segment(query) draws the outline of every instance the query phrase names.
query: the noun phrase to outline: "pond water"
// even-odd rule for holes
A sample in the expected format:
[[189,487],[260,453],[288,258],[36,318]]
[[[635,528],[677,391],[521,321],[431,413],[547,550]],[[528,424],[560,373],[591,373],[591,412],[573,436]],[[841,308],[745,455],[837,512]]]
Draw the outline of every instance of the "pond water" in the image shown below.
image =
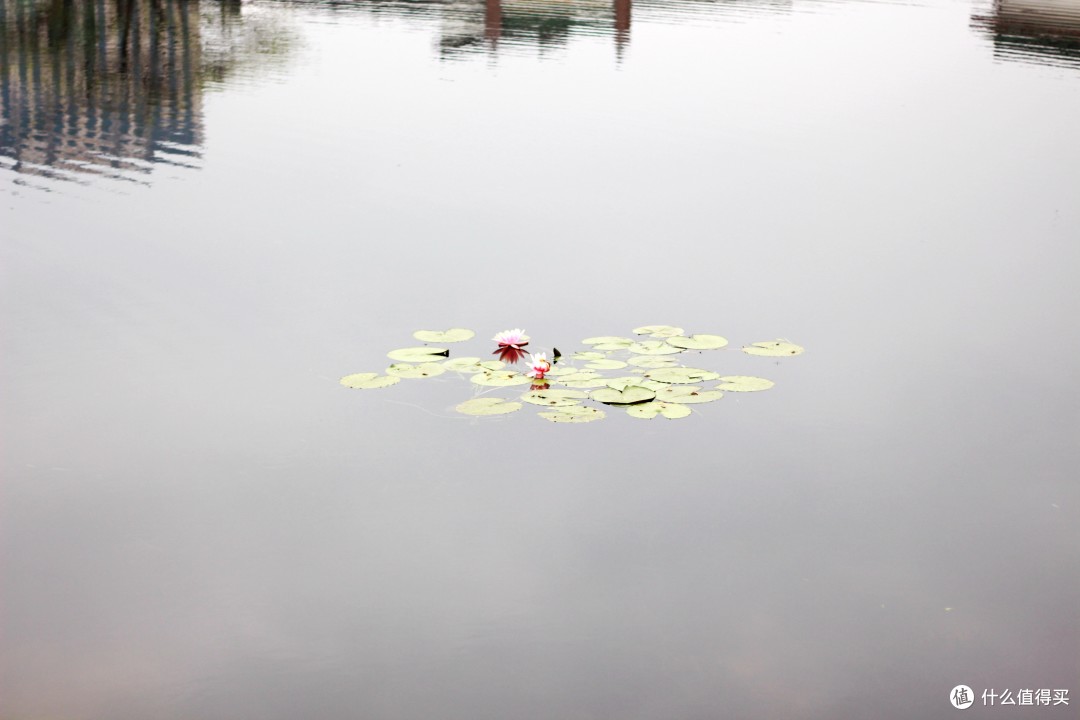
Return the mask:
[[[1080,263],[1080,12],[1069,1],[843,0],[460,0],[441,2],[0,1],[0,433],[0,718],[162,718],[927,718],[947,715],[953,686],[972,686],[979,711],[1074,718],[1080,698],[1080,337],[1076,325]],[[730,338],[706,367],[774,379],[775,388],[700,406],[686,420],[641,422],[617,411],[590,425],[549,425],[527,411],[501,418],[463,418],[452,409],[474,389],[450,374],[367,392],[341,388],[341,375],[382,369],[418,328],[472,327],[482,353],[495,331],[524,326],[539,347],[573,351],[590,335],[623,335],[652,322]],[[1070,689],[1070,705],[983,708],[982,690]],[[745,356],[738,346],[775,337],[805,345],[805,355],[777,360]]]

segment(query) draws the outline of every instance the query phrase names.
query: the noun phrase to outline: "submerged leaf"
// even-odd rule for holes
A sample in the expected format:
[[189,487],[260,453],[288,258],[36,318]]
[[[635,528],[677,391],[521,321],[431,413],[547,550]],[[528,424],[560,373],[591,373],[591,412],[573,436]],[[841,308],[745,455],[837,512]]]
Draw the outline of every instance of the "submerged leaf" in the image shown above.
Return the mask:
[[406,362],[429,362],[436,361],[439,356],[445,357],[449,355],[449,350],[445,348],[426,346],[404,348],[391,351],[387,355],[390,359]]
[[381,376],[376,373],[369,373],[356,373],[345,376],[340,379],[340,384],[346,387],[354,389],[373,389],[387,387],[400,382],[400,378],[391,376]]
[[751,376],[724,376],[720,378],[722,382],[716,386],[717,390],[736,392],[749,392],[766,390],[774,386],[774,382],[763,378]]
[[420,364],[400,363],[393,364],[386,369],[386,374],[403,378],[422,378],[438,376],[444,373],[446,369],[443,365],[436,363],[429,362]]
[[673,366],[677,364],[677,359],[675,357],[642,355],[629,358],[627,362],[631,365],[644,368],[656,368]]
[[692,412],[691,409],[682,404],[657,401],[645,403],[627,408],[627,414],[633,417],[644,419],[652,419],[660,415],[668,419],[677,419],[689,416]]
[[542,389],[528,392],[522,395],[521,399],[526,402],[537,405],[553,407],[559,407],[577,405],[588,398],[588,394],[582,391],[576,390],[550,389]]
[[462,328],[453,328],[445,331],[438,331],[422,330],[414,332],[413,337],[418,340],[425,342],[452,343],[464,341],[470,339],[476,335],[474,331]]
[[476,374],[471,377],[471,382],[479,385],[500,387],[530,384],[532,379],[523,374],[507,370],[499,370],[497,371],[486,371]]
[[487,397],[470,399],[458,405],[454,408],[459,412],[467,415],[482,416],[505,414],[519,410],[524,406],[519,402],[507,401],[501,398]]
[[646,377],[659,382],[671,384],[691,384],[716,379],[720,377],[718,373],[711,371],[696,368],[680,367],[671,367],[653,369],[644,373]]
[[722,336],[703,334],[696,334],[689,337],[681,336],[669,337],[666,341],[670,344],[680,348],[698,350],[720,349],[728,345],[728,340]]
[[630,352],[642,355],[667,355],[680,353],[682,350],[664,342],[655,340],[634,343],[627,348]]
[[585,423],[602,419],[607,415],[604,411],[596,408],[581,406],[571,406],[545,412],[538,413],[539,416],[552,422],[561,423]]
[[633,333],[639,335],[651,335],[652,337],[663,338],[683,335],[684,329],[667,325],[649,325],[640,327],[634,329]]
[[620,390],[609,387],[594,390],[590,395],[591,399],[607,404],[627,405],[641,403],[651,400],[657,396],[656,391],[641,386],[629,385]]
[[584,367],[595,370],[606,370],[619,369],[627,367],[627,363],[622,361],[604,358],[590,361]]
[[788,342],[780,340],[774,341],[758,342],[742,348],[743,352],[748,354],[757,356],[780,357],[792,356],[800,354],[804,352],[804,348]]
[[698,386],[672,385],[656,392],[656,396],[658,400],[675,403],[686,404],[694,404],[715,401],[723,397],[723,393],[718,390],[705,390]]

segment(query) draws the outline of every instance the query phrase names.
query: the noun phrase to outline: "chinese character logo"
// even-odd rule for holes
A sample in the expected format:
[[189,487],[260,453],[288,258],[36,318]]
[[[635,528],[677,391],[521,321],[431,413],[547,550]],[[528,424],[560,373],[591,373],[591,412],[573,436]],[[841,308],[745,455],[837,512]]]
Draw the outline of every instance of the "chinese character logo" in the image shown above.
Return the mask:
[[969,686],[963,685],[958,685],[951,690],[950,695],[950,701],[955,708],[961,709],[965,709],[971,706],[975,698],[973,690]]

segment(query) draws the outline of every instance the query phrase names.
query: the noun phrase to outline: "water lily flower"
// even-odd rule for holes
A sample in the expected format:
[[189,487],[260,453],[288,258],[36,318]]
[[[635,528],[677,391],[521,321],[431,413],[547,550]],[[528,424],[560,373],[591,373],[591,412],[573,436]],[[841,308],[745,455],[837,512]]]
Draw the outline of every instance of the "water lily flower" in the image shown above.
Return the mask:
[[532,369],[527,375],[527,377],[534,378],[538,380],[542,380],[551,368],[551,364],[546,358],[546,353],[535,353],[530,356]]
[[530,338],[525,333],[523,329],[517,329],[507,330],[496,334],[493,339],[498,344],[500,348],[506,347],[510,347],[519,349],[528,344]]

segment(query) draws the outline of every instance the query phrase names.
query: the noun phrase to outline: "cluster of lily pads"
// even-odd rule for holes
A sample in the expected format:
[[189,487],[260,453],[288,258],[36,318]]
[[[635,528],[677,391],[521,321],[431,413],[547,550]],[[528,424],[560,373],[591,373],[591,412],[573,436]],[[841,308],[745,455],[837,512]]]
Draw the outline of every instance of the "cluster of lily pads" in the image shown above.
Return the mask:
[[[464,342],[476,336],[472,330],[457,328],[441,331],[420,330],[412,335],[425,345],[398,349],[387,354],[395,362],[380,373],[355,373],[341,378],[341,385],[356,389],[385,388],[406,379],[432,378],[449,372],[468,377],[480,394],[456,406],[456,412],[472,416],[491,416],[517,412],[527,404],[543,407],[538,416],[555,423],[585,423],[605,418],[606,412],[590,402],[624,410],[630,416],[641,419],[679,419],[691,415],[691,405],[719,400],[725,392],[757,392],[773,387],[774,382],[757,376],[733,375],[724,376],[710,370],[687,366],[678,361],[688,351],[717,351],[729,345],[726,338],[711,334],[686,335],[682,328],[664,325],[647,325],[632,330],[638,338],[607,336],[587,338],[581,343],[589,348],[564,357],[554,348],[551,363],[543,352],[532,355],[532,371],[526,374],[513,368],[524,355],[529,338],[520,330],[501,332],[492,339],[499,344],[494,352],[501,360],[469,356],[451,358],[448,344]],[[783,340],[757,342],[741,347],[749,355],[778,358],[800,355],[804,348]],[[530,388],[514,400],[487,395],[482,389],[526,386]]]

